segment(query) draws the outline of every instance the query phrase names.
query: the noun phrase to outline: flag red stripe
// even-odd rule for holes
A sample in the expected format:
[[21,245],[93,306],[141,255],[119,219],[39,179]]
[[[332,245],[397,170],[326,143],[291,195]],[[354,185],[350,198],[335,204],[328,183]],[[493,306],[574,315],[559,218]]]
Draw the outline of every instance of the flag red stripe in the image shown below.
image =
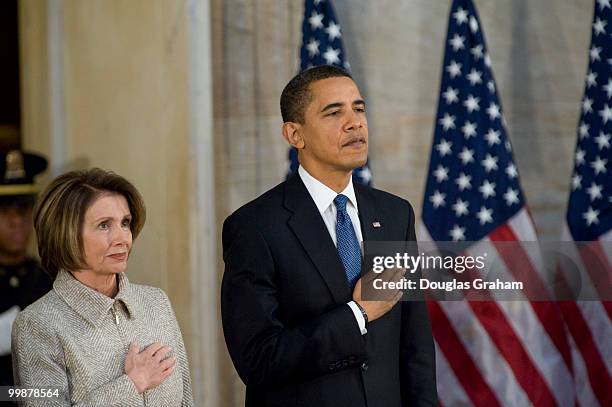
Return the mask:
[[[589,274],[592,284],[597,292],[600,300],[612,300],[612,286],[610,282],[610,276],[612,276],[612,267],[608,263],[606,255],[603,250],[599,241],[597,240],[588,243],[586,246],[582,246],[578,248],[579,253],[586,270]],[[609,319],[610,317],[610,312],[606,309]]]
[[512,370],[517,381],[521,386],[533,404],[539,406],[553,406],[557,405],[556,401],[547,383],[543,378],[524,348],[521,342],[498,305],[493,301],[469,301],[469,304],[483,327],[485,329]]
[[602,301],[602,304],[608,315],[609,319],[611,319],[612,321],[612,301],[606,300],[607,301]]
[[491,232],[488,236],[495,246],[498,252],[503,258],[508,270],[512,273],[516,281],[524,282],[524,286],[527,287],[526,294],[528,300],[535,299],[541,300],[550,298],[549,292],[543,284],[539,274],[532,264],[524,249],[520,246],[519,239],[512,229],[508,224],[503,224]]
[[608,406],[612,405],[612,381],[606,367],[593,339],[592,334],[576,302],[572,301],[562,301],[558,303],[567,322],[567,326],[584,360],[592,390],[602,406]]
[[[544,286],[538,272],[534,269],[532,264],[525,252],[521,249],[519,243],[515,246],[520,250],[513,250],[511,254],[502,247],[498,242],[509,241],[517,241],[518,239],[513,230],[506,223],[492,232],[489,237],[504,260],[507,265],[519,265],[519,267],[507,267],[514,276],[517,281],[530,281],[529,285],[533,287],[538,291],[537,295],[541,298],[548,298],[548,291]],[[573,376],[573,365],[570,348],[567,339],[563,320],[560,311],[555,303],[544,301],[530,301],[531,306],[542,325],[557,348],[570,372]]]
[[432,327],[435,339],[439,347],[444,354],[457,379],[461,384],[466,394],[476,406],[501,406],[494,393],[482,376],[478,368],[466,350],[446,315],[439,304],[434,301],[428,301],[429,312],[432,322]]

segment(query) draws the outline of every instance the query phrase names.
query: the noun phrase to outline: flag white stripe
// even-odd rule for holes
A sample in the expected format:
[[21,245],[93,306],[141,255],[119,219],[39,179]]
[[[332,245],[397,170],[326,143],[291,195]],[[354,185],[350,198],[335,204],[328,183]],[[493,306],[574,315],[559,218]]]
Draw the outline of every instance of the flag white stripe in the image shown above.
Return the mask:
[[524,206],[519,212],[508,221],[510,227],[518,239],[518,243],[522,246],[530,261],[534,268],[538,273],[542,282],[548,287],[547,282],[553,281],[554,275],[550,275],[553,271],[547,271],[542,255],[541,251],[537,243],[537,234],[531,218],[528,213],[527,209]]
[[531,219],[525,207],[524,207],[515,215],[509,219],[508,223],[514,231],[517,237],[521,241],[530,242],[534,241],[538,241],[537,234],[534,227]]
[[576,397],[581,407],[599,407],[600,405],[590,385],[588,378],[588,373],[583,358],[574,341],[571,335],[568,335],[568,339],[570,343],[570,347],[572,352],[572,357],[574,372],[574,380],[576,392]]
[[436,372],[438,395],[444,407],[472,406],[471,401],[464,391],[462,386],[456,377],[454,372],[448,363],[443,353],[436,342],[435,344],[436,360]]
[[612,325],[601,302],[597,301],[578,301],[577,304],[580,311],[591,332],[593,339],[609,375],[612,375],[612,340]]
[[418,236],[417,241],[432,242],[432,239],[426,227],[423,222],[419,222],[418,232]]

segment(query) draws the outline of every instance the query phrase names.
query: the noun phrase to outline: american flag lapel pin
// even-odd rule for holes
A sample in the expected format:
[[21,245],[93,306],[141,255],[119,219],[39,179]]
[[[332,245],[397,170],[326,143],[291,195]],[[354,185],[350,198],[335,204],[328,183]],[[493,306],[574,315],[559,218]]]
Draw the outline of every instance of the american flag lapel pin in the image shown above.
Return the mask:
[[381,224],[379,221],[374,221],[372,224],[373,227],[376,228],[381,228],[382,225]]

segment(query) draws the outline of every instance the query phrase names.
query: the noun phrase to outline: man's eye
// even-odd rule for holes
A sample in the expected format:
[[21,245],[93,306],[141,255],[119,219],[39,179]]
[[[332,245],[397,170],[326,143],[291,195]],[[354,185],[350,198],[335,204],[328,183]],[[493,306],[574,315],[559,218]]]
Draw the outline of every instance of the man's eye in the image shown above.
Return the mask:
[[328,116],[335,116],[339,114],[341,112],[337,111],[333,111],[329,113]]

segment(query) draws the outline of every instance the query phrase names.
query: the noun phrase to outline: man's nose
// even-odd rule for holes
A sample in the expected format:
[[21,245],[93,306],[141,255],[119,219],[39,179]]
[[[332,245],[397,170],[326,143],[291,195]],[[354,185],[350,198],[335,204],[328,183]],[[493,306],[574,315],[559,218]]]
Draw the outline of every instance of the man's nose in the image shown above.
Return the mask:
[[364,121],[365,121],[364,117],[360,114],[356,112],[352,111],[349,115],[345,128],[347,130],[354,130],[359,129],[364,127]]

